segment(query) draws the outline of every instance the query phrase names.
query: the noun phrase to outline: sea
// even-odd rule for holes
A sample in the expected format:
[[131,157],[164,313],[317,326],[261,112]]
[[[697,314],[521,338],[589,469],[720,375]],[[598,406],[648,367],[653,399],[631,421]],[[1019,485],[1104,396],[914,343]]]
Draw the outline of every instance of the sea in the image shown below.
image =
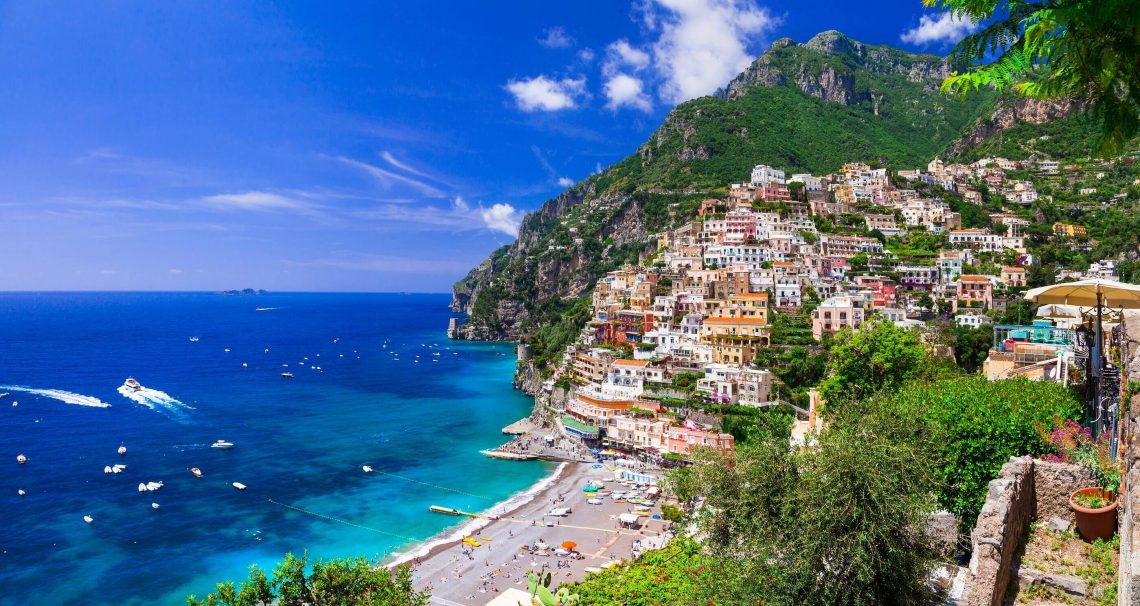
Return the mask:
[[[428,512],[430,504],[480,512],[520,499],[553,469],[549,463],[493,460],[480,453],[505,441],[501,428],[527,414],[533,402],[510,385],[516,359],[512,344],[448,341],[449,296],[441,294],[274,294],[230,296],[213,293],[0,293],[0,394],[0,459],[0,604],[179,605],[192,593],[202,597],[219,581],[244,579],[253,563],[268,570],[288,552],[318,559],[361,557],[384,562],[461,530],[463,519]],[[120,389],[129,376],[141,383],[141,390]],[[139,484],[160,483],[159,489],[140,492]],[[219,439],[234,444],[228,449],[210,447]],[[113,465],[126,465],[119,473],[105,473]]]

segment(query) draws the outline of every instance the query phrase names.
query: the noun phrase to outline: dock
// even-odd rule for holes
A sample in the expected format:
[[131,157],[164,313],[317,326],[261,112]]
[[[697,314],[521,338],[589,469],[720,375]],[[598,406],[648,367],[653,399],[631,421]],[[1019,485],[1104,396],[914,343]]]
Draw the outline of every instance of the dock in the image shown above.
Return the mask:
[[456,516],[465,516],[475,518],[485,517],[480,514],[461,511],[461,510],[434,505],[429,506],[429,511],[442,514]]

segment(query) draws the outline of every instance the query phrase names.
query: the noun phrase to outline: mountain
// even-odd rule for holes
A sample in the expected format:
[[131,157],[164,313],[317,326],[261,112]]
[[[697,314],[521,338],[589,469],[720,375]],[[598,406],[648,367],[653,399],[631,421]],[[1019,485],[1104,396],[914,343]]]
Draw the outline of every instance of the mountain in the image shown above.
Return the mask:
[[781,39],[715,95],[677,105],[651,137],[626,159],[568,189],[524,218],[517,241],[499,249],[454,286],[453,309],[470,315],[458,333],[461,338],[522,340],[533,345],[537,367],[555,359],[588,317],[586,296],[603,273],[649,255],[657,248],[650,235],[690,219],[702,199],[724,193],[729,183],[746,180],[754,164],[768,164],[794,172],[825,174],[852,160],[879,162],[895,168],[920,167],[953,144],[959,154],[1018,122],[996,114],[998,95],[988,91],[961,102],[938,94],[938,86],[949,71],[947,60],[933,55],[910,53],[886,46],[865,44],[829,30],[800,45],[788,38]]

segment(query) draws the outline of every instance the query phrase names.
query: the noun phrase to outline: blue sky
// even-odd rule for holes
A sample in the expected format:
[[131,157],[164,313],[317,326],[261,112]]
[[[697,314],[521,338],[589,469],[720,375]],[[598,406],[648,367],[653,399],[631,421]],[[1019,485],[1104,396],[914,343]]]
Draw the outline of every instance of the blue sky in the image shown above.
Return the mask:
[[0,288],[12,290],[206,290],[252,287],[274,290],[443,291],[494,248],[512,241],[520,217],[571,184],[635,151],[676,103],[715,91],[779,36],[805,41],[820,30],[838,29],[864,42],[942,53],[970,27],[924,11],[919,0],[874,3],[719,0],[571,0],[535,2],[0,2]]

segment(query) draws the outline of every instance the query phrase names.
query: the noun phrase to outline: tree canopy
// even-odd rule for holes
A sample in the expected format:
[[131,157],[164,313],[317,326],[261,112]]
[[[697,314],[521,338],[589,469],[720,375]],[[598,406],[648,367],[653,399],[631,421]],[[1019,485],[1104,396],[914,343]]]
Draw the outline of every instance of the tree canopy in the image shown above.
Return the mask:
[[999,91],[1011,89],[1024,96],[1037,99],[1063,99],[1079,103],[1089,102],[1102,124],[1098,151],[1104,155],[1119,153],[1126,142],[1136,135],[1140,126],[1140,2],[1134,0],[924,0],[924,5],[948,11],[955,16],[981,24],[980,29],[962,39],[950,54],[951,65],[966,72],[953,72],[942,84],[942,91],[961,97],[995,86]]

